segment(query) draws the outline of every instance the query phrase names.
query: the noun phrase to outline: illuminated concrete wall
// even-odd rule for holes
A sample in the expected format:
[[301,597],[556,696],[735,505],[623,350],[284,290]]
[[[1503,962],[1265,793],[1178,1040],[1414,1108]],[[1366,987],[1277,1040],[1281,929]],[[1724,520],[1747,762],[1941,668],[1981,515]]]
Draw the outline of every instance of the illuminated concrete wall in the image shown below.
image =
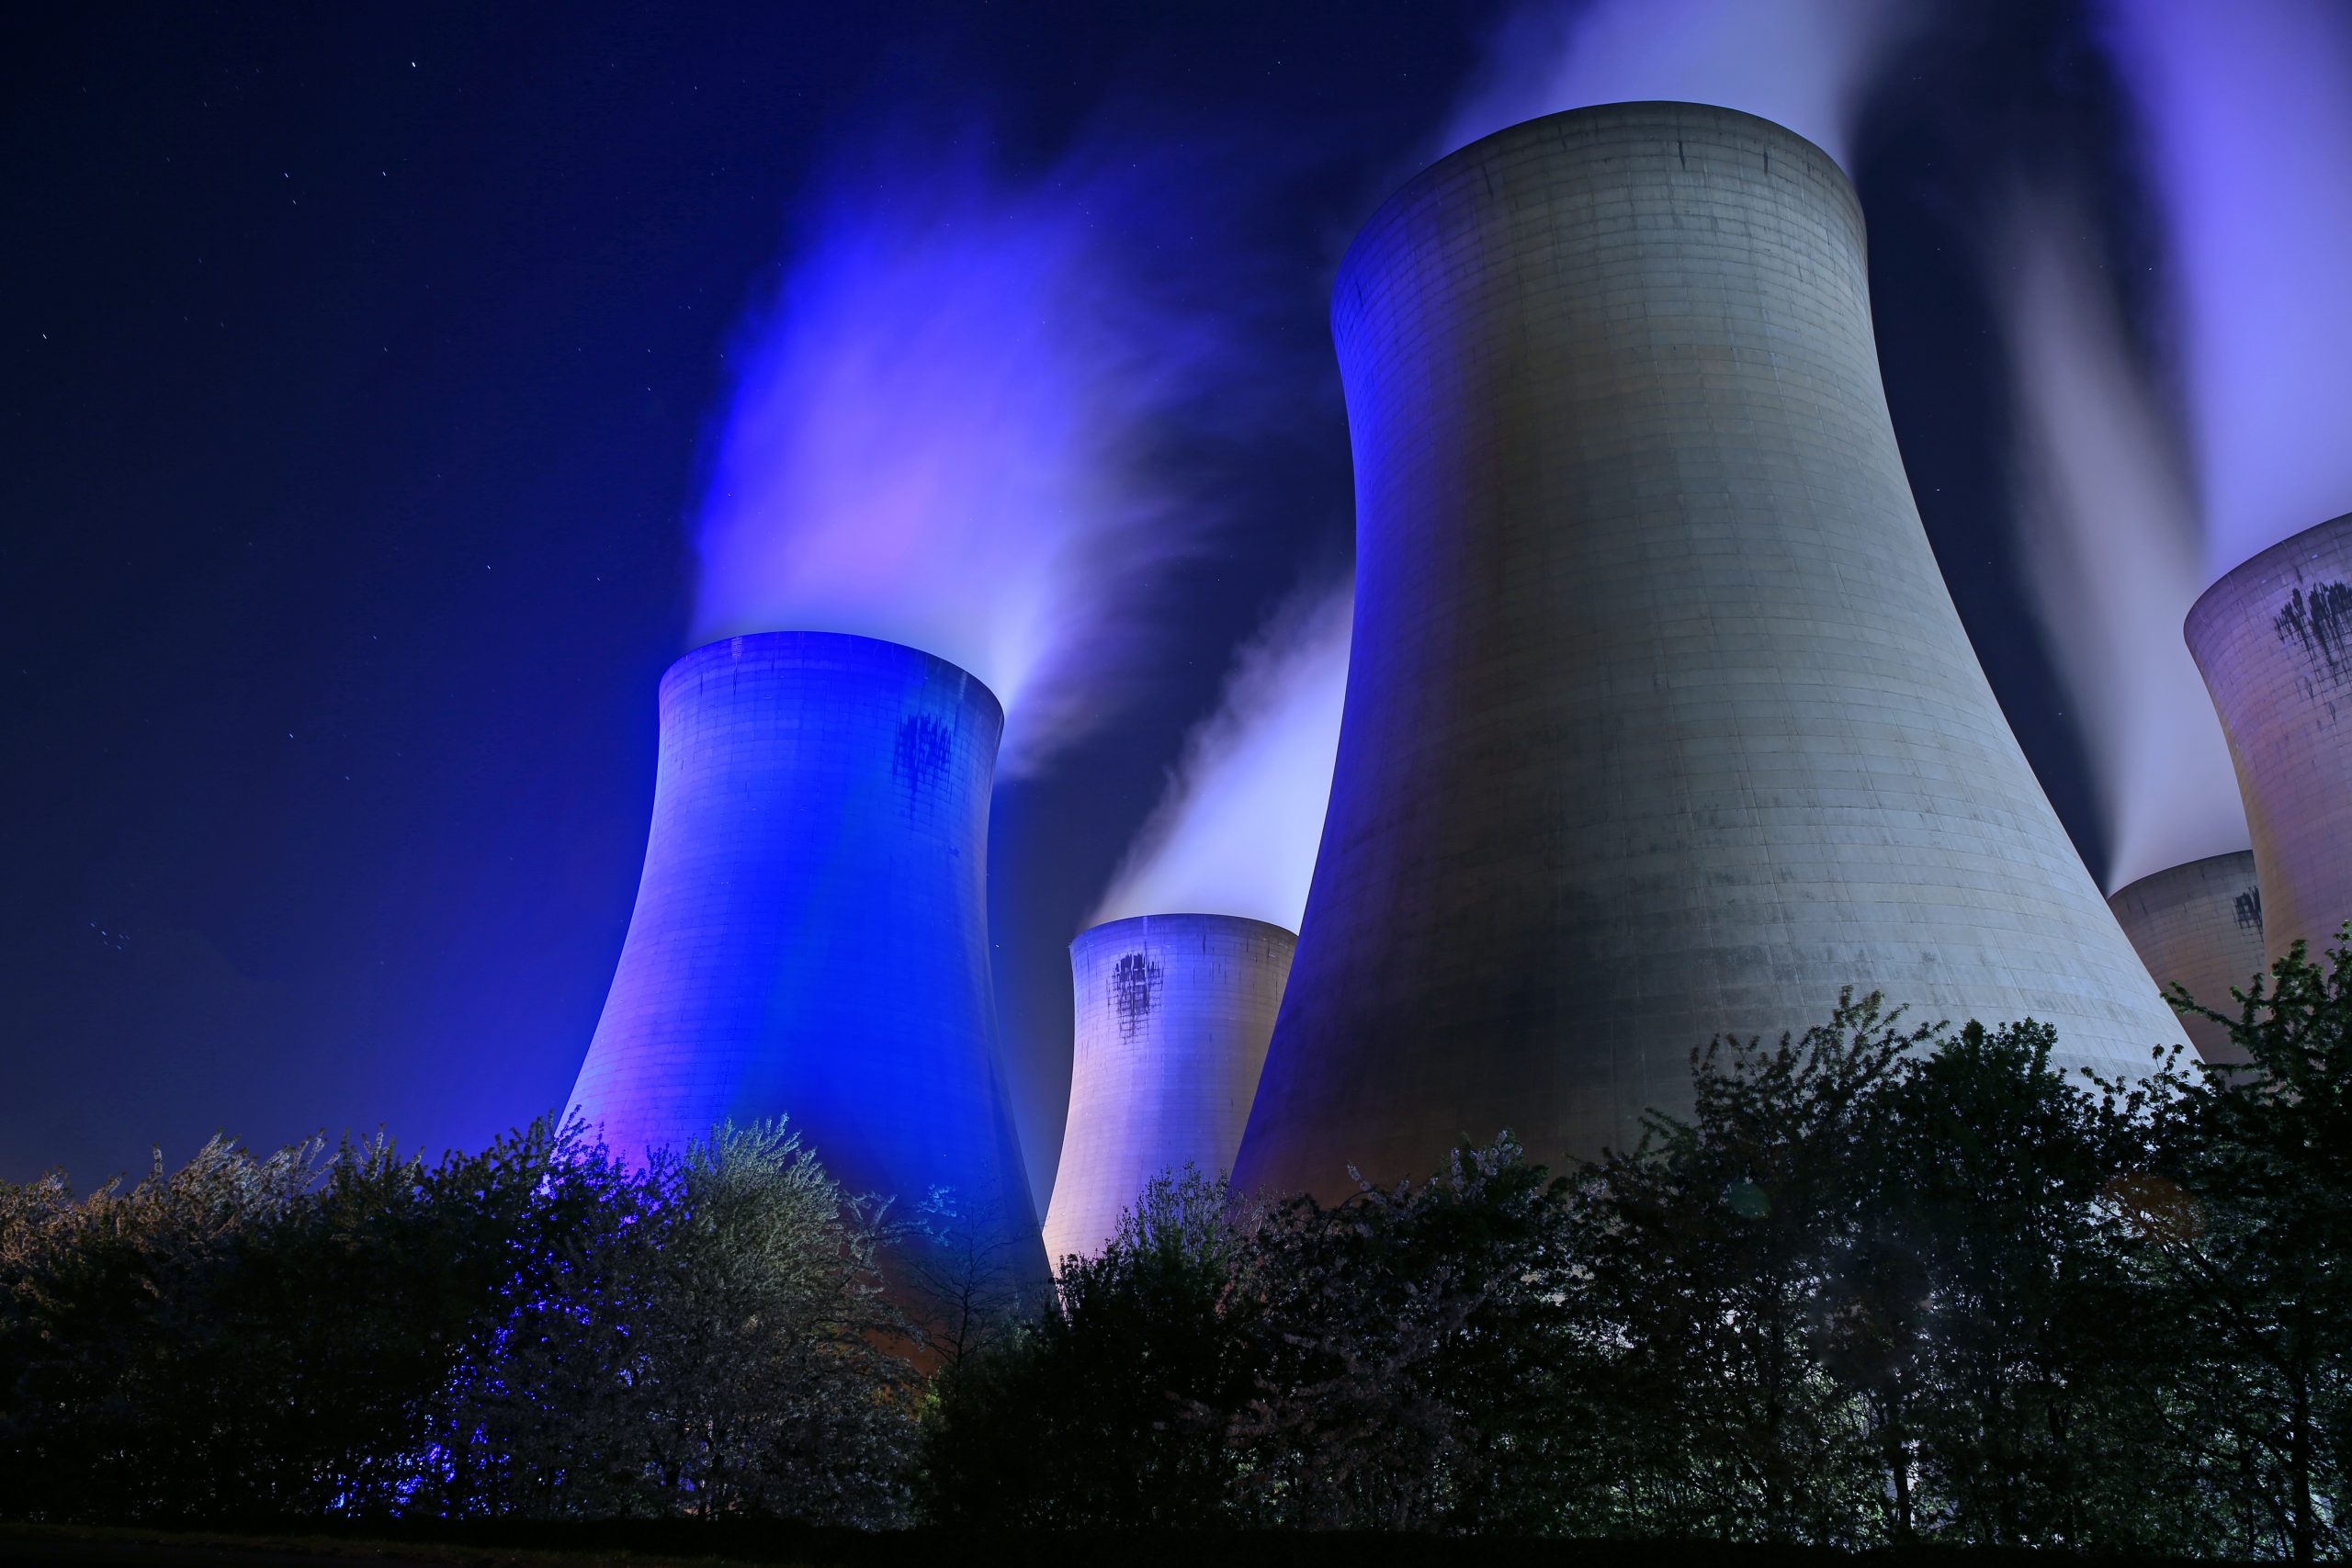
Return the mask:
[[1151,1177],[1192,1164],[1212,1178],[1231,1170],[1296,946],[1294,933],[1263,921],[1220,915],[1176,914],[1136,917],[1104,923],[1082,933],[1070,944],[1075,1026],[1071,1092],[1060,1161],[1043,1231],[1049,1260],[1097,1251]]
[[[2201,1004],[2233,1015],[2237,1010],[2229,994],[2265,970],[2264,919],[2254,856],[2247,851],[2196,860],[2139,879],[2110,896],[2108,903],[2159,987],[2179,983]],[[2204,1061],[2244,1061],[2245,1055],[2231,1043],[2227,1029],[2209,1020],[2190,1016],[2182,1020],[2191,1043]]]
[[661,682],[658,777],[647,856],[625,949],[570,1104],[626,1156],[706,1138],[714,1123],[784,1115],[850,1190],[895,1195],[903,1216],[935,1186],[952,1187],[966,1213],[991,1215],[1018,1250],[1023,1273],[1041,1278],[1044,1263],[997,1061],[985,897],[988,811],[1001,713],[989,690],[955,665],[900,645],[850,636],[788,632],[734,637],[693,651],[673,665]]
[[2187,639],[2227,734],[2249,827],[2264,906],[2266,951],[2275,961],[2300,937],[2323,951],[2352,911],[2352,513],[2292,536],[2247,560],[2213,584],[2192,607],[2186,624]]
[[1382,1179],[1430,1170],[1454,1139],[1512,1130],[1539,1159],[1631,1143],[1643,1108],[1688,1106],[1688,1054],[1719,1030],[1776,1034],[1825,1018],[1841,984],[1881,988],[1924,1018],[2044,1019],[2060,1027],[2064,1063],[2142,1072],[2151,1045],[2182,1038],[2055,818],[2001,715],[1959,622],[1917,516],[1889,421],[1873,347],[1860,209],[1849,181],[1818,149],[1772,124],[1725,109],[1645,103],[1573,111],[1514,127],[1455,152],[1408,184],[1367,223],[1342,265],[1331,306],[1356,467],[1358,578],[1353,649],[1336,777],[1295,964],[1235,1175],[1241,1186],[1346,1193],[1348,1162]]

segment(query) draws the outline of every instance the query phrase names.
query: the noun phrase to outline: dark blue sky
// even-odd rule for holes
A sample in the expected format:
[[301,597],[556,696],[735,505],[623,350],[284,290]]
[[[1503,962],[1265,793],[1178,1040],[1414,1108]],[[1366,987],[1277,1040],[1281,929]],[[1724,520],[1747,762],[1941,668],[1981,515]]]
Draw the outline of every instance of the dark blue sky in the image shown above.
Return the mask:
[[[6,23],[6,571],[0,575],[0,1179],[62,1164],[84,1183],[226,1130],[260,1144],[380,1122],[409,1142],[470,1144],[562,1100],[594,1021],[628,915],[651,786],[654,682],[687,635],[696,460],[725,392],[720,355],[741,311],[770,288],[815,173],[888,127],[984,121],[1011,165],[1047,161],[1105,118],[1265,150],[1283,195],[1237,221],[1227,241],[1278,279],[1265,353],[1301,387],[1297,416],[1227,483],[1248,522],[1193,581],[1195,641],[1151,695],[1040,781],[1001,791],[991,855],[1008,1052],[1042,1186],[1066,1093],[1067,942],[1095,897],[1238,637],[1349,534],[1345,434],[1321,333],[1321,290],[1346,235],[1441,121],[1494,24],[1494,6],[1184,4],[1121,5],[53,7]],[[1898,428],[1931,533],[1996,686],[2070,827],[2096,852],[2075,745],[2013,584],[2000,464],[1998,356],[1967,233],[2023,158],[2059,152],[2109,167],[2110,88],[2064,6],[1983,6],[1917,44],[1875,99],[1852,164],[1871,216],[1879,330]],[[2128,195],[2098,216],[2117,250],[2138,243]]]

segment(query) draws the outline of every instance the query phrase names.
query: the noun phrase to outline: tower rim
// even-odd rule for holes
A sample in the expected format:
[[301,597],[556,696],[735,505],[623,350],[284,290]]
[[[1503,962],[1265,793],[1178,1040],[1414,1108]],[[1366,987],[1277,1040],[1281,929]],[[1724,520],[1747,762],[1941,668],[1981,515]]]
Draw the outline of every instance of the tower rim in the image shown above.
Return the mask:
[[1543,128],[1631,119],[1641,111],[1665,111],[1760,130],[1814,154],[1837,176],[1836,183],[1860,230],[1863,217],[1859,194],[1849,175],[1825,148],[1779,122],[1747,111],[1694,101],[1658,98],[1620,100],[1554,111],[1515,122],[1464,143],[1424,166],[1392,191],[1359,225],[1334,274],[1329,313],[1335,314],[1351,278],[1363,264],[1363,254],[1397,211],[1418,199],[1423,191],[1455,175],[1461,168],[1491,154],[1507,141],[1541,135]]
[[1005,716],[1002,704],[987,683],[966,668],[944,657],[910,644],[861,634],[807,628],[782,628],[740,633],[711,639],[683,653],[666,668],[659,684],[660,696],[666,698],[672,683],[712,664],[735,658],[742,645],[754,644],[763,650],[780,649],[791,643],[833,646],[847,651],[889,650],[889,656],[926,663],[967,684],[995,717],[1001,730]]
[[2223,862],[2235,862],[2251,857],[2253,851],[2249,848],[2222,852],[2209,855],[2196,856],[2146,874],[2121,886],[2107,896],[2110,902],[2153,884],[2175,877],[2185,872]]
[[1121,917],[1090,925],[1077,933],[1069,945],[1074,953],[1080,945],[1105,939],[1123,928],[1148,927],[1151,921],[1204,921],[1230,927],[1253,927],[1296,942],[1298,933],[1281,924],[1251,917],[1201,910],[1169,910]]
[[2252,554],[2217,577],[2197,598],[2183,619],[2183,637],[2193,656],[2199,649],[2200,626],[2215,615],[2224,590],[2234,591],[2267,570],[2276,570],[2289,556],[2321,535],[2335,531],[2352,533],[2352,511],[2348,511],[2300,530]]

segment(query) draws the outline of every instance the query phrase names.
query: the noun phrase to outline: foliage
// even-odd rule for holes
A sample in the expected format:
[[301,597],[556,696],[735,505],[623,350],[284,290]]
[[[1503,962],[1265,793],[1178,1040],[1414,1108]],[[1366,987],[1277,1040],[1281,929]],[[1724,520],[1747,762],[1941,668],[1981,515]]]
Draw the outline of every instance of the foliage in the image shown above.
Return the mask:
[[2151,1278],[2180,1321],[2175,1383],[2184,1429],[2196,1435],[2205,1479],[2229,1500],[2238,1550],[2259,1551],[2281,1540],[2298,1562],[2352,1550],[2352,927],[2319,966],[2300,942],[2245,993],[2235,1016],[2198,1006],[2183,993],[2177,1004],[2225,1024],[2247,1064],[2167,1074],[2148,1099],[2153,1158],[2146,1175],[2117,1194]]
[[1453,1152],[1430,1179],[1360,1188],[1343,1202],[1243,1199],[1191,1168],[1151,1181],[1099,1256],[1064,1258],[1054,1299],[1036,1311],[993,1222],[934,1192],[901,1225],[839,1188],[780,1126],[717,1129],[710,1145],[634,1169],[546,1122],[434,1165],[380,1141],[254,1155],[216,1141],[183,1168],[75,1198],[59,1177],[0,1189],[0,1516],[40,1518],[786,1516],[872,1527],[919,1517],[959,1529],[1280,1529],[1708,1539],[1861,1549],[1904,1542],[2308,1559],[2345,1554],[2352,1407],[2352,932],[2322,969],[2297,948],[2222,1014],[2248,1065],[2207,1068],[2157,1053],[2150,1077],[2111,1083],[2061,1075],[2047,1025],[1909,1026],[1876,997],[1843,996],[1822,1025],[1772,1043],[1724,1037],[1693,1053],[1690,1116],[1651,1116],[1638,1147],[1554,1176],[1509,1139]]
[[1562,1418],[1571,1404],[1560,1292],[1567,1287],[1571,1239],[1558,1188],[1506,1137],[1492,1147],[1458,1149],[1432,1179],[1385,1189],[1361,1183],[1357,1196],[1329,1211],[1300,1198],[1263,1210],[1249,1233],[1245,1270],[1256,1385],[1227,1427],[1242,1456],[1240,1504],[1246,1517],[1291,1527],[1415,1529],[1527,1529],[1531,1506],[1556,1493],[1577,1445]]
[[1227,1212],[1224,1187],[1188,1168],[1153,1179],[1099,1257],[1063,1259],[1058,1308],[1027,1324],[992,1352],[943,1371],[926,1426],[922,1483],[927,1512],[939,1522],[1001,1528],[1170,1527],[1198,1523],[1214,1512],[1234,1480],[1217,1422],[1250,1389],[1248,1312],[1233,1292],[1241,1243]]
[[1879,1504],[1865,1405],[1833,1365],[1848,1341],[1867,1331],[1849,1301],[1860,1269],[1888,1095],[1905,1052],[1935,1040],[1936,1029],[1905,1031],[1871,998],[1846,997],[1827,1023],[1771,1046],[1719,1038],[1694,1057],[1695,1119],[1687,1123],[1654,1114],[1641,1147],[1595,1167],[1582,1190],[1584,1281],[1575,1304],[1591,1318],[1585,1336],[1604,1348],[1596,1366],[1596,1402],[1627,1462],[1614,1473],[1609,1505],[1595,1521],[1613,1529],[1663,1525],[1676,1533],[1849,1544],[1872,1532]]
[[1824,1025],[1772,1043],[1721,1038],[1694,1055],[1691,1117],[1652,1116],[1642,1145],[1555,1179],[1510,1142],[1456,1152],[1432,1180],[1362,1190],[1341,1204],[1240,1202],[1193,1173],[1156,1183],[1101,1257],[1066,1261],[1059,1302],[1034,1328],[943,1379],[924,1432],[923,1505],[941,1522],[1003,1527],[1198,1525],[1724,1539],[1863,1548],[1903,1541],[2268,1556],[2341,1551],[2346,1380],[2352,970],[2342,953],[2324,979],[2297,953],[2234,1021],[2254,1066],[2190,1076],[2171,1061],[2132,1084],[2070,1081],[2052,1066],[2055,1032],[2041,1023],[1908,1027],[1876,997],[1844,996]]
[[871,1525],[900,1517],[916,1393],[906,1365],[877,1347],[899,1325],[880,1301],[877,1249],[888,1238],[779,1125],[718,1129],[710,1145],[635,1171],[546,1121],[430,1167],[380,1141],[257,1156],[217,1139],[182,1168],[74,1201],[59,1177],[0,1190],[0,1514],[46,1519],[367,1517],[406,1514],[570,1516],[770,1513]]
[[1025,1314],[1017,1227],[1007,1224],[998,1204],[975,1209],[950,1188],[933,1187],[899,1239],[895,1259],[917,1354],[932,1364],[949,1371],[992,1348],[1016,1332]]
[[[1880,1134],[1861,1168],[1871,1213],[1834,1365],[1867,1398],[1894,1535],[1989,1545],[2064,1545],[2177,1550],[2184,1543],[2164,1500],[2184,1495],[2187,1479],[2146,1437],[2163,1419],[2142,1371],[2164,1337],[2164,1308],[2135,1288],[2106,1196],[2143,1157],[2132,1120],[2114,1104],[2071,1085],[2050,1065],[2055,1031],[2030,1021],[1991,1032],[1973,1022],[1931,1055],[1910,1061],[1888,1090]],[[2130,1341],[2115,1331],[2125,1321],[2136,1324]]]

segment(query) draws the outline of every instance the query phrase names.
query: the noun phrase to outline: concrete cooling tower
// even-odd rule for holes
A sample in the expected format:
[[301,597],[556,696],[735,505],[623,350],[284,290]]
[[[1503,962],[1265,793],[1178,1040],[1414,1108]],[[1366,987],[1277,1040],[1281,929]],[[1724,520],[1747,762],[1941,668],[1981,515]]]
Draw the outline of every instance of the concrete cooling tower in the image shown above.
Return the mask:
[[[2137,880],[2110,896],[2108,903],[2158,987],[2180,983],[2199,1004],[2234,1016],[2232,987],[2244,987],[2266,967],[2262,900],[2252,852],[2238,852],[2189,862]],[[2205,1062],[2244,1062],[2245,1055],[2233,1044],[2227,1030],[2210,1020],[2188,1016],[2181,1020],[2192,1044]]]
[[1781,127],[1724,108],[1650,102],[1576,110],[1512,127],[1450,155],[1396,193],[1356,238],[1336,282],[1331,315],[1349,411],[1358,505],[1356,622],[1336,777],[1295,964],[1235,1176],[1243,1187],[1344,1194],[1349,1161],[1379,1179],[1430,1171],[1455,1140],[1511,1130],[1539,1160],[1631,1144],[1645,1107],[1688,1108],[1688,1055],[1718,1030],[1774,1035],[1826,1019],[1842,985],[1882,988],[1919,1019],[2045,1020],[2059,1027],[2064,1063],[2143,1072],[2150,1046],[2183,1038],[2057,821],[1996,704],[1944,586],[1908,489],[1875,361],[1859,200],[1828,156]]
[[2186,639],[2214,702],[2229,743],[2246,814],[2264,905],[2266,953],[2275,961],[2301,938],[2317,956],[2352,913],[2352,513],[2274,545],[2232,570],[2200,595],[2186,620]]
[[985,896],[987,816],[1002,714],[988,689],[958,667],[907,647],[854,636],[788,631],[729,638],[686,654],[661,682],[658,779],[641,884],[621,958],[570,1103],[625,1158],[707,1138],[715,1122],[784,1116],[850,1191],[891,1194],[904,1218],[936,1187],[951,1188],[960,1213],[1002,1235],[1023,1278],[1043,1279],[1043,1258],[997,1062]]
[[1211,1177],[1231,1169],[1290,969],[1296,938],[1281,927],[1240,917],[1175,913],[1108,921],[1085,931],[1071,945],[1076,1039],[1072,1087],[1058,1173],[1044,1228],[1050,1259],[1096,1252],[1152,1177],[1191,1164]]

